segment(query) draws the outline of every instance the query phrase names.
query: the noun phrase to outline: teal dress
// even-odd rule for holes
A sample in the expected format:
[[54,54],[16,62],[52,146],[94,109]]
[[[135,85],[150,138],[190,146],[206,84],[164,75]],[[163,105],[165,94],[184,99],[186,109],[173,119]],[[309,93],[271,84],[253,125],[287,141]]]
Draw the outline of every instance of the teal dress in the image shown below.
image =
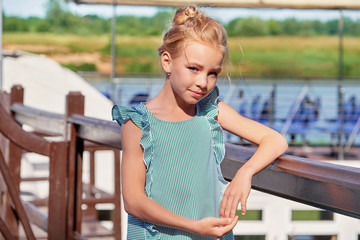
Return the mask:
[[[218,114],[218,99],[219,91],[217,87],[196,105],[196,115],[192,118],[184,121],[172,122],[160,120],[149,112],[144,103],[132,108],[128,108],[115,105],[112,111],[113,118],[121,125],[130,118],[142,131],[140,143],[144,150],[143,160],[146,166],[146,173],[145,194],[165,208],[177,214],[194,220],[198,220],[208,216],[218,217],[221,200],[227,184],[222,175],[220,165],[225,153],[223,138],[223,132],[216,118]],[[127,239],[135,240],[148,239],[174,240],[181,239],[204,239],[208,240],[213,238],[202,236],[177,229],[159,226],[128,215],[128,226]],[[234,239],[232,232],[220,239]]]

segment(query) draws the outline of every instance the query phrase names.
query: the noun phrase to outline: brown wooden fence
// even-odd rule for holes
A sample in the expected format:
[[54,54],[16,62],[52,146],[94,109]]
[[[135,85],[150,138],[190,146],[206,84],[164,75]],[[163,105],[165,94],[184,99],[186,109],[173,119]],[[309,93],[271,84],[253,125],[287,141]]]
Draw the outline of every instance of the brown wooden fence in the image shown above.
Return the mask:
[[[9,94],[1,91],[0,98],[0,165],[1,169],[0,182],[1,199],[0,210],[0,228],[2,235],[5,239],[18,239],[23,231],[27,239],[83,239],[87,237],[99,237],[112,236],[116,239],[121,239],[120,218],[120,147],[121,149],[119,127],[112,129],[110,135],[118,139],[116,145],[104,139],[107,131],[102,131],[101,127],[104,121],[83,117],[84,109],[84,98],[79,92],[70,92],[66,99],[66,115],[50,113],[24,106],[23,101],[24,89],[20,86],[14,86]],[[114,193],[110,194],[95,188],[95,152],[99,150],[111,150],[114,155]],[[49,157],[49,177],[33,178],[21,178],[20,172],[22,154],[31,152]],[[28,202],[22,201],[20,197],[20,182],[49,181],[49,193],[47,199],[38,199]],[[107,231],[98,224],[98,213],[95,204],[113,203],[114,208],[111,213],[114,227],[112,231]],[[88,151],[90,158],[90,183],[84,184],[82,180],[83,151]],[[35,130],[31,132],[24,131],[21,125],[30,126]],[[42,213],[40,208],[47,208],[47,214]],[[57,135],[57,140],[48,140]],[[78,121],[83,121],[84,125],[78,125]],[[87,210],[82,210],[85,204]]]

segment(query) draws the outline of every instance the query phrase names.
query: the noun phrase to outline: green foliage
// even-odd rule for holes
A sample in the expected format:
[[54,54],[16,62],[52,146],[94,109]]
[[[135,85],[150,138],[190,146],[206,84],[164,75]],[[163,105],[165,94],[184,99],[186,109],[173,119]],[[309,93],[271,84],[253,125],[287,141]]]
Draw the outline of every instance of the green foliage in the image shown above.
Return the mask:
[[274,20],[270,19],[272,20],[267,21],[267,27],[270,35],[280,35],[284,32],[283,31],[282,27],[281,22]]
[[285,35],[291,35],[289,36],[297,35],[300,29],[300,25],[299,25],[297,20],[294,18],[288,18],[290,19],[286,19],[282,22],[282,26],[283,32]]
[[158,12],[155,16],[151,17],[147,17],[125,16],[121,16],[117,17],[116,22],[117,22],[116,29],[117,34],[123,35],[138,36],[156,36],[161,35],[167,24],[170,18],[171,13],[167,12]]
[[77,34],[82,35],[99,34],[110,33],[111,29],[111,21],[100,17],[96,15],[87,15],[83,17],[79,17],[77,21]]
[[75,72],[82,71],[97,71],[96,65],[92,63],[66,63],[61,65]]
[[[230,58],[233,68],[231,74],[237,74],[257,76],[294,76],[337,77],[338,47],[338,20],[330,20],[326,22],[315,20],[299,20],[292,18],[281,20],[263,20],[253,17],[247,18],[237,18],[224,25],[229,35]],[[72,14],[66,7],[65,0],[48,0],[45,18],[32,17],[28,18],[4,16],[3,25],[5,41],[19,44],[42,45],[48,46],[47,50],[41,50],[41,53],[69,52],[73,53],[90,52],[100,52],[103,59],[109,58],[111,53],[111,46],[109,38],[112,19],[103,18],[95,15],[79,16]],[[129,73],[158,73],[160,69],[156,49],[161,43],[160,36],[169,24],[173,13],[173,9],[165,8],[152,17],[117,16],[117,35],[122,36],[117,38],[117,49],[116,54],[121,67],[119,71]],[[344,77],[360,77],[360,68],[358,36],[360,36],[360,20],[355,21],[349,18],[344,18]],[[69,63],[64,65],[75,71],[97,71],[94,63]],[[39,50],[30,49],[28,51],[37,53]],[[273,36],[264,38],[256,36]]]
[[250,18],[238,18],[230,22],[227,28],[227,29],[229,36],[262,36],[267,35],[269,31],[266,22],[258,18],[252,17],[248,17]]
[[45,20],[42,20],[38,22],[35,26],[35,32],[49,32],[51,28],[51,26],[49,22]]
[[356,36],[360,36],[360,20],[359,20],[355,22],[353,22],[353,35]]
[[143,62],[138,62],[136,61],[129,64],[125,64],[125,73],[153,73],[155,72],[155,68],[154,67],[153,62],[149,61]]
[[[302,37],[272,36],[274,37],[229,37],[228,41],[230,52],[230,66],[223,73],[228,73],[232,76],[240,75],[258,77],[307,77],[336,78],[338,74],[338,36]],[[110,47],[108,34],[92,36],[81,36],[69,34],[30,33],[32,32],[20,33],[4,33],[3,39],[5,47],[14,44],[24,47],[20,50],[51,55],[58,53],[65,54],[98,53],[97,58],[88,58],[87,54],[84,54],[82,62],[97,64],[104,62],[110,63]],[[162,73],[156,49],[161,41],[161,37],[137,36],[122,36],[117,39],[117,73]],[[360,37],[354,37],[344,36],[344,78],[360,78],[360,47],[359,43]],[[73,63],[67,66],[75,71],[86,71],[79,63]]]
[[327,22],[326,21],[325,26],[326,30],[329,35],[337,35],[338,33],[338,20],[331,20]]
[[51,28],[52,32],[63,33],[66,29],[70,29],[71,27],[71,22],[73,15],[66,10],[64,3],[62,0],[48,0],[46,7],[46,19],[51,26]]
[[[117,45],[116,48],[116,57],[131,58],[140,56],[144,57],[148,57],[153,58],[157,56],[157,52],[156,51],[153,47],[146,44],[145,44],[141,46],[126,46],[122,45],[122,46]],[[110,55],[111,53],[111,43],[109,42],[105,47],[101,49],[102,54],[106,55]]]
[[20,18],[16,17],[6,17],[4,18],[3,27],[3,31],[12,32],[25,32],[29,31],[29,26],[27,20],[25,19]]
[[[72,14],[67,8],[65,0],[48,0],[46,7],[46,17],[43,19],[33,17],[25,19],[18,17],[10,17],[4,16],[4,26],[3,28],[5,32],[34,32],[62,34],[74,34],[82,36],[105,34],[111,33],[111,18],[106,19],[95,15],[79,16]],[[224,25],[229,36],[264,36],[268,35],[275,36],[281,35],[294,36],[309,36],[332,35],[338,34],[338,19],[330,20],[326,22],[322,22],[318,20],[298,20],[294,18],[289,18],[281,21],[272,19],[268,20],[264,20],[254,17],[237,18]],[[174,12],[173,8],[160,8],[160,11],[155,15],[151,17],[139,17],[131,15],[125,16],[118,16],[116,20],[116,32],[118,35],[135,36],[160,36],[167,27]],[[353,36],[360,36],[360,20],[355,21],[349,18],[344,18],[344,35]]]
[[[290,18],[280,21],[275,20],[271,19],[266,21],[253,17],[247,18],[238,18],[233,20],[228,23],[225,27],[229,36],[258,36],[271,35],[276,36],[276,35],[299,36],[309,36],[332,35],[338,35],[338,20],[330,20],[326,22],[322,22],[318,20],[306,20],[300,21],[294,18]],[[344,18],[344,26],[343,31],[344,35],[351,36],[360,36],[360,20],[354,21],[349,18]]]

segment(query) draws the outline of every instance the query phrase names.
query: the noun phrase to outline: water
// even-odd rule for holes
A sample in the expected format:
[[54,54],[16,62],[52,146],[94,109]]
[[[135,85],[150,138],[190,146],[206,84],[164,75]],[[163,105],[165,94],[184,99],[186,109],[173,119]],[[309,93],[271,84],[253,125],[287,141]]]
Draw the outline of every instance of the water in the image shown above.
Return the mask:
[[[272,93],[274,93],[274,105],[275,109],[274,116],[275,121],[270,125],[280,131],[281,131],[296,101],[304,94],[310,101],[314,102],[318,99],[320,99],[319,115],[318,120],[311,124],[310,129],[306,134],[306,141],[312,144],[330,144],[330,133],[326,130],[335,123],[329,123],[329,119],[337,120],[338,116],[338,98],[339,86],[336,80],[271,80],[249,79],[238,79],[229,81],[219,79],[218,84],[220,92],[220,99],[225,102],[238,111],[241,105],[244,106],[242,110],[243,114],[248,117],[252,117],[252,103],[255,97],[259,96],[259,107],[263,106],[266,100],[270,98]],[[132,97],[139,93],[148,93],[150,98],[154,97],[162,87],[164,80],[160,78],[119,78],[112,85],[108,78],[87,78],[92,85],[102,92],[110,93],[115,104],[125,105],[129,105]],[[343,91],[343,101],[347,101],[351,96],[355,96],[357,106],[360,112],[360,82],[347,80],[342,82]],[[354,145],[360,145],[360,133],[354,140]],[[227,137],[228,141],[237,141],[237,138]],[[298,141],[302,141],[301,136],[297,136]],[[284,134],[289,138],[290,134]],[[348,140],[344,139],[345,143]]]

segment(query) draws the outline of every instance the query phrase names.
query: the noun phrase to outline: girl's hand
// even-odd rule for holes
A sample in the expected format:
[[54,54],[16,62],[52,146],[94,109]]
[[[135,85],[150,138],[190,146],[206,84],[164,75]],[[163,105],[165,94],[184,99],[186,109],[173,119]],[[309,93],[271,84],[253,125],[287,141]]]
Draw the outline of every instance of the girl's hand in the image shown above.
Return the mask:
[[242,215],[246,215],[246,204],[251,188],[251,183],[252,175],[242,167],[236,174],[224,193],[223,199],[222,199],[220,207],[220,217],[225,218],[233,218],[236,214],[237,208],[240,201],[241,204],[241,211]]
[[198,234],[207,236],[215,238],[219,238],[223,236],[232,230],[235,226],[238,220],[238,216],[237,216],[233,218],[223,218],[209,217],[199,220],[195,222],[196,229],[193,231]]

